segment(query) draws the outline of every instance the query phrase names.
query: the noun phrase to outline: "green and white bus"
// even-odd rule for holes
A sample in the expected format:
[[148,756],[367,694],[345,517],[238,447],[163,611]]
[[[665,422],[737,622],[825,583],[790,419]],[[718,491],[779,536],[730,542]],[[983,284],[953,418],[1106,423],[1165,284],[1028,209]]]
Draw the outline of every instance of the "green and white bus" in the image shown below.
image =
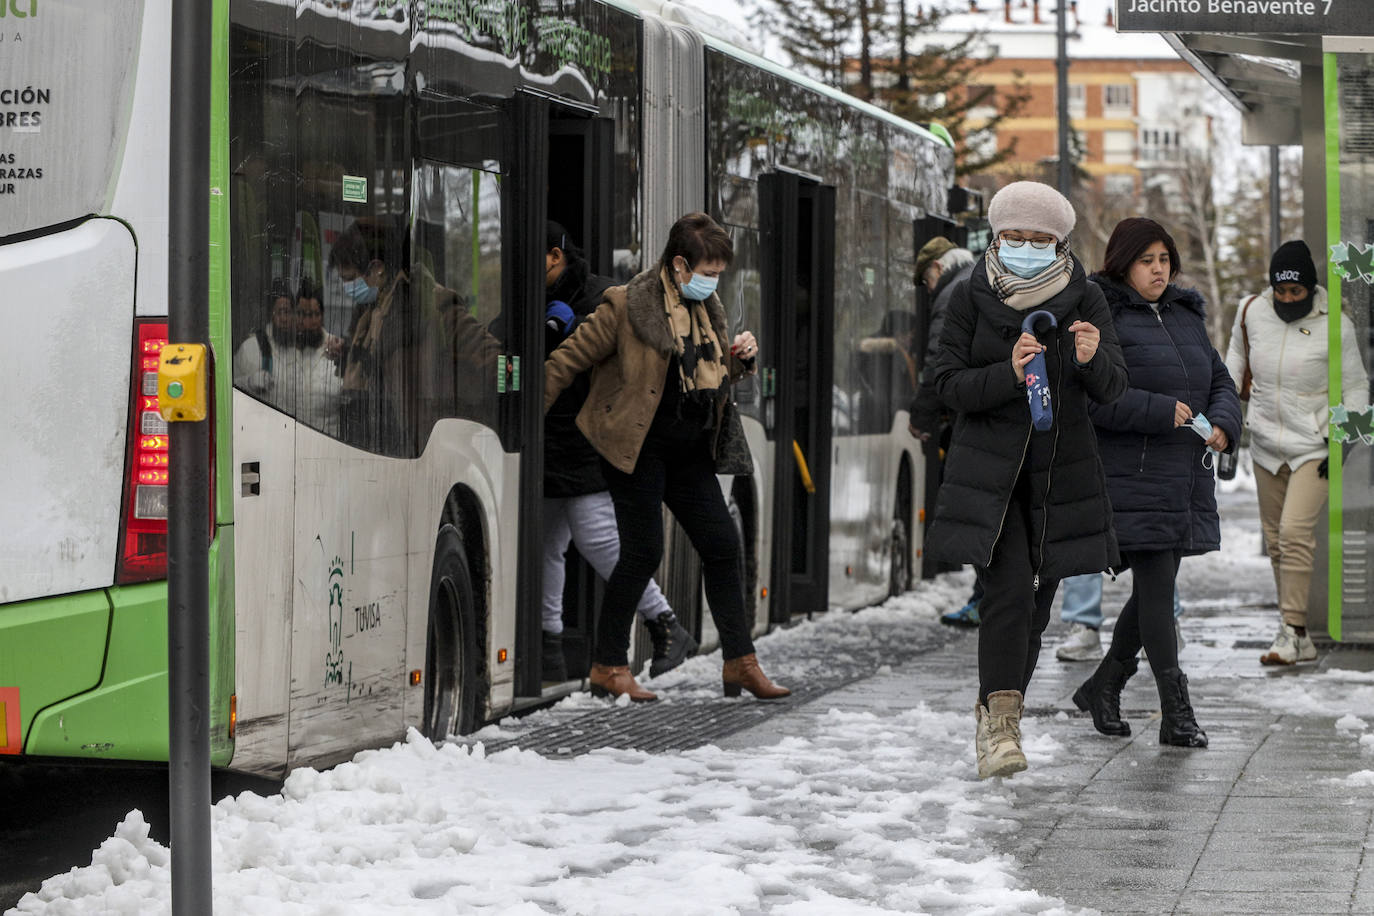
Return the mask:
[[[760,335],[761,373],[736,393],[757,468],[754,475],[722,479],[744,540],[755,633],[813,612],[866,606],[906,587],[919,565],[925,467],[904,413],[919,366],[912,360],[913,260],[925,227],[948,220],[954,155],[942,139],[711,36],[674,4],[581,0],[214,0],[210,260],[213,383],[210,563],[213,763],[263,775],[336,761],[419,728],[436,739],[582,688],[595,621],[595,582],[570,576],[566,642],[571,682],[540,683],[540,623],[544,225],[554,218],[576,235],[596,271],[626,279],[654,259],[674,218],[704,208],[731,231],[738,255],[720,290],[732,324]],[[166,426],[155,409],[156,351],[166,336],[168,151],[170,2],[103,4],[21,0],[0,19],[0,282],[8,320],[0,348],[5,433],[0,452],[0,756],[165,761],[167,752]],[[272,335],[277,292],[316,288],[327,332],[374,343],[365,366],[310,363],[299,338]],[[672,533],[660,578],[681,619],[710,647],[714,642],[691,549]],[[363,250],[389,277],[366,335],[337,266],[345,248]]]

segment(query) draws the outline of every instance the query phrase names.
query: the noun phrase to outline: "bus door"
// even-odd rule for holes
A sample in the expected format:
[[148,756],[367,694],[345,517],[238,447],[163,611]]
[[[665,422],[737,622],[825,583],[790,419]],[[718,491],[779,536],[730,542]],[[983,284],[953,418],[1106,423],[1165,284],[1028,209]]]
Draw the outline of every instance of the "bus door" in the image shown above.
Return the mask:
[[786,622],[792,615],[824,612],[828,605],[828,573],[829,507],[831,474],[835,189],[796,173],[780,171],[759,178],[763,249],[761,363],[766,433],[774,445],[771,575],[771,621]]
[[[554,105],[549,123],[546,217],[567,229],[573,243],[583,251],[593,275],[607,277],[613,275],[614,253],[612,247],[614,121],[579,108]],[[595,632],[594,620],[604,589],[604,582],[571,545],[567,554],[563,609],[563,636],[561,642],[568,678],[579,681],[589,673]],[[547,239],[540,246],[541,256],[546,249]]]
[[[502,419],[505,444],[521,452],[519,550],[521,575],[517,587],[515,695],[535,698],[542,695],[543,445],[543,369],[545,338],[545,262],[547,221],[553,218],[574,234],[581,232],[588,240],[574,239],[585,250],[594,273],[609,273],[612,257],[610,242],[612,129],[609,120],[597,118],[595,109],[577,107],[529,93],[518,93],[510,105],[508,157],[511,181],[505,182],[508,218],[504,221],[505,247],[514,261],[506,274],[505,300],[513,319],[507,342],[515,372]],[[570,677],[582,677],[590,667],[590,648],[594,633],[591,610],[595,605],[595,577],[575,559],[570,565],[570,596],[565,594],[565,643]]]

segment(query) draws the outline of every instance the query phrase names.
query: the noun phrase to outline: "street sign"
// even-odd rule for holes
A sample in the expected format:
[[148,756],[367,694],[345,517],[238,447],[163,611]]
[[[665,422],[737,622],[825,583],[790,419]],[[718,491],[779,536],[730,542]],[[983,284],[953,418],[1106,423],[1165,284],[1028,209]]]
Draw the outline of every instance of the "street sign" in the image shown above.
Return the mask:
[[1310,34],[1328,36],[1374,36],[1374,17],[1370,16],[1369,0],[1116,0],[1118,32],[1220,33],[1231,34]]

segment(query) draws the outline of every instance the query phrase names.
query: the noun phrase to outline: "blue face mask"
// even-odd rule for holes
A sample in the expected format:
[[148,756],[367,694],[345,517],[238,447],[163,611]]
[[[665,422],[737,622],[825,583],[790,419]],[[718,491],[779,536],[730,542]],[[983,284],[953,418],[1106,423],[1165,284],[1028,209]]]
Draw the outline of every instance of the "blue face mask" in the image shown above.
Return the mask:
[[693,273],[691,279],[681,286],[683,298],[694,300],[704,300],[710,297],[717,289],[719,278],[707,277]]
[[1026,242],[1019,247],[1012,247],[1004,242],[998,246],[998,256],[1004,267],[1023,279],[1033,278],[1050,266],[1057,258],[1057,246],[1051,245],[1039,250]]
[[376,301],[378,294],[378,290],[368,285],[363,277],[359,276],[353,280],[343,282],[343,290],[356,304],[370,304]]

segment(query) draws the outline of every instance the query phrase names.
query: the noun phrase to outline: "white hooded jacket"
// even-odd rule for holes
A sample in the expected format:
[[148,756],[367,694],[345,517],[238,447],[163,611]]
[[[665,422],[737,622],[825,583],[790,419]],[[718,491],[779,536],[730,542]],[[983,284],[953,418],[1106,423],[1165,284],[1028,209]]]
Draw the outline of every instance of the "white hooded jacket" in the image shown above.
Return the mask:
[[[1254,463],[1274,475],[1285,464],[1295,470],[1308,461],[1326,458],[1329,429],[1328,368],[1328,297],[1325,288],[1316,287],[1310,314],[1289,324],[1274,312],[1272,287],[1257,296],[1246,311],[1244,299],[1237,311],[1225,364],[1239,390],[1247,365],[1242,316],[1248,336],[1252,386],[1247,419],[1251,433],[1251,452]],[[1351,318],[1341,314],[1342,361],[1342,403],[1351,411],[1363,410],[1368,404],[1368,383]]]

